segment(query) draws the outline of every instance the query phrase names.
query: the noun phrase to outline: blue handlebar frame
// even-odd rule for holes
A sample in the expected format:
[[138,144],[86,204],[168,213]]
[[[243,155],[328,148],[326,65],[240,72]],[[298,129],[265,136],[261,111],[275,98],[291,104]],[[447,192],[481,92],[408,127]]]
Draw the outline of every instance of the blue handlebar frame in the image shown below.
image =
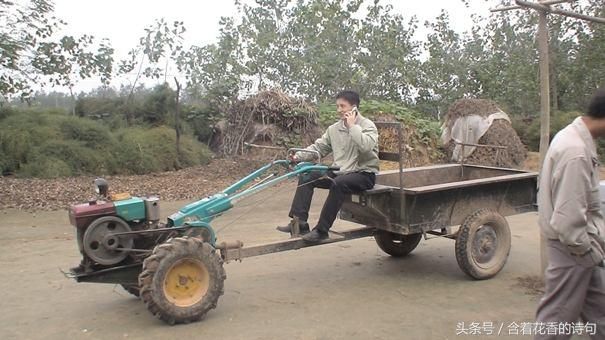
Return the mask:
[[[196,227],[202,227],[210,230],[212,237],[210,242],[214,245],[215,241],[214,232],[209,224],[212,220],[233,207],[233,204],[242,199],[255,194],[265,189],[292,178],[315,171],[326,174],[329,170],[334,170],[333,168],[325,165],[308,162],[302,162],[297,164],[292,168],[292,163],[287,160],[277,160],[263,166],[225,189],[221,192],[216,194],[191,203],[182,208],[176,213],[168,217],[168,226],[173,227],[179,227],[185,225],[190,225]],[[287,169],[293,170],[264,183],[241,190],[244,187],[260,177],[268,171],[277,166],[282,166]]]

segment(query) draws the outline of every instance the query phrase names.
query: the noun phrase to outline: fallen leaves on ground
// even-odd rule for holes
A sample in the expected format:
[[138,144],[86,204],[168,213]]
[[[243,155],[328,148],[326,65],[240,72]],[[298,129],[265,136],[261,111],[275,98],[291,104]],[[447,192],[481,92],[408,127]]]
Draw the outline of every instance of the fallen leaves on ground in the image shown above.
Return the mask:
[[[115,193],[127,192],[134,196],[150,196],[155,195],[166,201],[198,199],[223,190],[231,184],[247,175],[252,171],[262,165],[260,161],[237,158],[238,159],[214,159],[208,165],[189,168],[177,171],[127,176],[103,176],[109,182],[110,192]],[[83,203],[95,197],[93,185],[94,176],[75,177],[50,179],[0,177],[0,209],[13,208],[25,210],[54,210],[67,209],[71,204]]]

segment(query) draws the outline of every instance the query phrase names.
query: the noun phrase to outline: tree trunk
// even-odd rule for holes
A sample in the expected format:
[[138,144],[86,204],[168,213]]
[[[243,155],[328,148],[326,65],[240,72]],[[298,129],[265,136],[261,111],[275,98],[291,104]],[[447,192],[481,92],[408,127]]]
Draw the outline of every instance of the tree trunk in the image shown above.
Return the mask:
[[176,152],[177,156],[175,164],[176,169],[181,169],[180,160],[181,156],[180,147],[180,105],[179,100],[181,87],[176,77],[174,77],[177,89],[176,90],[176,97],[175,120],[176,143]]
[[127,126],[132,126],[133,120],[133,114],[130,110],[132,106],[134,96],[134,92],[137,82],[140,77],[142,70],[145,55],[146,54],[142,53],[141,59],[137,73],[137,74],[133,83],[132,84],[129,95],[128,94],[126,113]]
[[73,89],[72,86],[69,86],[70,95],[72,100],[72,115],[74,116],[76,115],[75,110],[76,102],[75,97],[73,93]]

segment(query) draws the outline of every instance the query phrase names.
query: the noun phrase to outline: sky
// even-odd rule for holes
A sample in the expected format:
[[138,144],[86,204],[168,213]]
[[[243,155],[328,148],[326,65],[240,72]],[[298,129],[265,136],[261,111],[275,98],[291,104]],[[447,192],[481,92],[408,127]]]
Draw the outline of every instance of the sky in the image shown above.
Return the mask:
[[[107,0],[101,1],[83,0],[55,0],[55,15],[66,22],[67,24],[61,33],[74,35],[89,34],[99,38],[108,38],[115,50],[116,61],[125,58],[129,50],[136,45],[145,27],[162,17],[171,22],[176,20],[183,21],[187,31],[185,35],[185,46],[196,45],[200,46],[217,41],[219,30],[219,19],[224,16],[229,17],[238,15],[233,0],[193,0]],[[454,28],[460,32],[470,29],[472,23],[469,15],[475,13],[488,17],[490,6],[495,6],[499,0],[470,0],[472,8],[467,8],[461,0],[382,0],[381,3],[393,5],[394,12],[402,14],[406,19],[416,15],[420,23],[416,38],[421,39],[427,33],[423,25],[424,21],[433,19],[440,14],[441,9],[448,11]],[[85,80],[79,84],[78,90],[87,91],[99,85],[97,80]],[[120,82],[124,82],[129,79],[117,79],[112,85],[116,86]]]

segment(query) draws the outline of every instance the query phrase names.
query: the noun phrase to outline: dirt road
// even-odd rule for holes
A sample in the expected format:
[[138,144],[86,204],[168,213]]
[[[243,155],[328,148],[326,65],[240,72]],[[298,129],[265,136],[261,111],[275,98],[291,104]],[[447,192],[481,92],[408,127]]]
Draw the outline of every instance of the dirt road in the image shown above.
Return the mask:
[[[0,305],[0,339],[173,339],[178,338],[235,339],[490,339],[495,335],[456,335],[468,329],[471,322],[493,322],[495,333],[508,334],[515,331],[515,324],[532,321],[538,297],[527,294],[527,289],[518,285],[518,278],[537,274],[539,267],[536,215],[532,213],[510,217],[513,245],[509,261],[498,277],[485,281],[472,281],[459,270],[454,256],[453,241],[439,238],[425,241],[406,259],[393,259],[380,251],[372,238],[363,239],[248,259],[226,265],[227,277],[225,294],[203,322],[171,327],[152,317],[141,302],[117,286],[98,284],[79,284],[64,277],[59,270],[68,268],[80,262],[72,228],[64,211],[33,213],[5,210],[0,212],[2,236],[0,243],[0,287],[2,294]],[[286,186],[254,198],[265,202],[245,201],[214,224],[219,233],[222,240],[240,239],[247,244],[289,237],[274,230],[277,223],[286,222],[292,187]],[[185,202],[163,202],[162,211],[167,216]],[[316,218],[326,193],[317,193],[311,217]],[[335,229],[347,228],[348,222],[337,221]],[[241,215],[235,223],[227,224]]]

